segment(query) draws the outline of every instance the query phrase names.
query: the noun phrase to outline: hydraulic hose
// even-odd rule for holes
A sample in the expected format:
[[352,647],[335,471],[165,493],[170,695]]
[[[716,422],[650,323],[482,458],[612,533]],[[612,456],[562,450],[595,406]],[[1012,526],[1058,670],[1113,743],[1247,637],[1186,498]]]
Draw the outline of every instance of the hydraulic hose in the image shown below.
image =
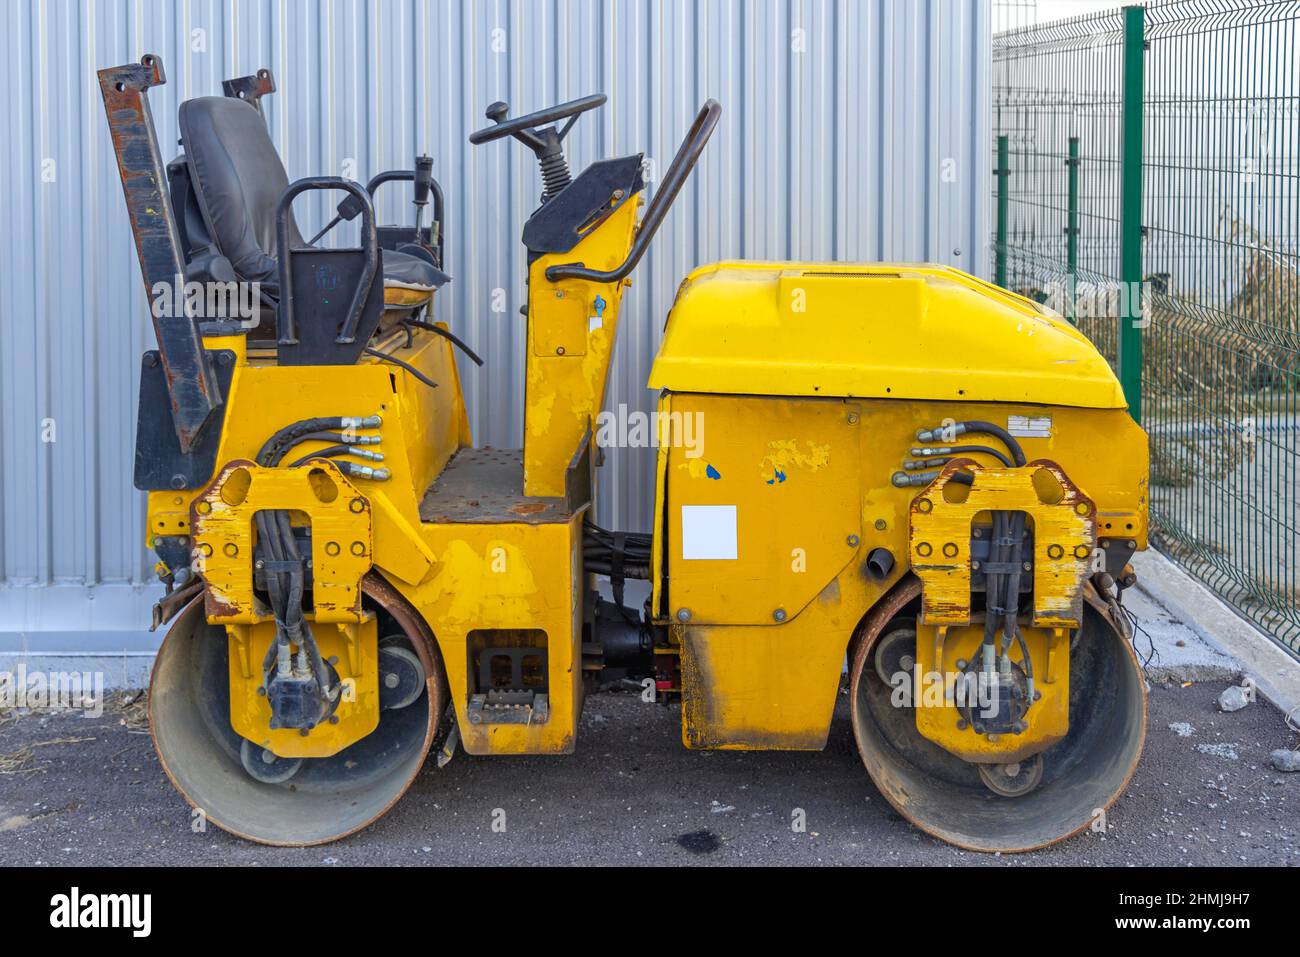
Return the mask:
[[930,429],[919,429],[916,436],[921,443],[928,443],[938,441],[948,441],[959,435],[970,433],[991,435],[999,439],[1009,450],[1016,466],[1024,466],[1027,460],[1017,439],[1002,427],[984,420],[970,420]]

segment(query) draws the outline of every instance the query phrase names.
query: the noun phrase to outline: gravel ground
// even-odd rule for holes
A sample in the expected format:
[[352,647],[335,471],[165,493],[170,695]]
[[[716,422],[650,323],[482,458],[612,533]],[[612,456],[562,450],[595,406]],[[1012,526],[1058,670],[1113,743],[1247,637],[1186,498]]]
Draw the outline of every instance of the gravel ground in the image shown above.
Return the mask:
[[[188,807],[166,782],[147,735],[111,712],[96,720],[68,714],[10,716],[0,720],[0,865],[105,865],[722,864],[915,864],[1300,865],[1300,774],[1280,775],[1267,763],[1270,750],[1297,744],[1278,711],[1261,701],[1236,714],[1219,714],[1214,705],[1220,684],[1154,687],[1146,752],[1133,783],[1111,812],[1106,835],[1089,833],[1030,855],[990,856],[961,851],[922,834],[899,817],[875,791],[857,757],[843,695],[824,753],[688,752],[679,743],[679,713],[623,694],[588,698],[577,754],[555,758],[480,758],[461,753],[441,772],[430,762],[397,807],[363,833],[324,848],[278,849],[244,843],[215,828],[192,834]],[[789,823],[794,808],[806,811],[806,833],[794,833]],[[505,811],[506,831],[492,831],[494,809]],[[31,756],[12,760],[27,745]]]

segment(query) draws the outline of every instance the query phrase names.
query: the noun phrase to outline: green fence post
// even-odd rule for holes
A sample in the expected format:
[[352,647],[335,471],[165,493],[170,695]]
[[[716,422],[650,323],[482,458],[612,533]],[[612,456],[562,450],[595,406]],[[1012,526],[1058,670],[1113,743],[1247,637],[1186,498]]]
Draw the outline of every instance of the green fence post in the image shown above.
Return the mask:
[[1079,155],[1079,136],[1070,136],[1068,142],[1068,156],[1066,161],[1068,185],[1067,192],[1066,259],[1068,285],[1064,305],[1066,318],[1073,323],[1075,319],[1075,303],[1077,295],[1077,272],[1079,227],[1078,223]]
[[1008,152],[1008,136],[1004,134],[997,137],[997,168],[995,172],[997,179],[995,265],[995,284],[1005,289],[1007,282],[1007,256],[1008,180],[1009,167]]
[[1124,7],[1121,190],[1121,217],[1120,277],[1123,292],[1118,341],[1119,378],[1132,416],[1139,423],[1142,418],[1142,315],[1139,306],[1142,277],[1142,211],[1144,76],[1144,8],[1140,6]]

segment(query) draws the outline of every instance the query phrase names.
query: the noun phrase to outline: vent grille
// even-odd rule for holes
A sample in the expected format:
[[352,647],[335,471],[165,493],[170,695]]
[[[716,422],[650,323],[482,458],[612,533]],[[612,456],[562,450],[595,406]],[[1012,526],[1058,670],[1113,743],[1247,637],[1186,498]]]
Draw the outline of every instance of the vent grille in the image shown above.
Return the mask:
[[879,278],[900,279],[902,275],[896,272],[834,271],[805,271],[800,274],[804,277],[810,277],[858,279]]

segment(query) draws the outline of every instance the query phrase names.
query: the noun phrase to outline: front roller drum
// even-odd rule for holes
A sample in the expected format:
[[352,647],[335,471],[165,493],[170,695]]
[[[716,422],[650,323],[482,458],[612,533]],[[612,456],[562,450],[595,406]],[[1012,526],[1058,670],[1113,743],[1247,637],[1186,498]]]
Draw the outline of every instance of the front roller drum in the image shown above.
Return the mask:
[[163,768],[178,791],[212,823],[239,837],[274,846],[304,846],[330,842],[362,829],[388,811],[413,783],[434,741],[439,719],[446,709],[447,685],[439,654],[426,624],[391,586],[373,574],[363,580],[363,594],[398,624],[427,679],[407,707],[384,707],[376,730],[332,757],[288,762],[274,759],[241,738],[231,728],[228,675],[228,643],[225,628],[206,623],[202,591],[176,618],[157,656],[150,685],[150,722],[154,743]]
[[986,852],[1020,852],[1040,848],[1079,833],[1099,820],[1126,787],[1140,758],[1146,727],[1146,689],[1140,665],[1130,644],[1090,586],[1086,593],[1083,625],[1072,644],[1070,660],[1069,730],[1065,738],[1035,757],[1012,765],[985,767],[965,762],[922,736],[917,729],[914,710],[891,703],[892,688],[875,673],[875,643],[896,631],[892,623],[910,618],[921,588],[914,579],[895,590],[870,615],[850,663],[852,721],[858,748],[870,777],[891,805],[906,819],[929,834],[965,849]]

